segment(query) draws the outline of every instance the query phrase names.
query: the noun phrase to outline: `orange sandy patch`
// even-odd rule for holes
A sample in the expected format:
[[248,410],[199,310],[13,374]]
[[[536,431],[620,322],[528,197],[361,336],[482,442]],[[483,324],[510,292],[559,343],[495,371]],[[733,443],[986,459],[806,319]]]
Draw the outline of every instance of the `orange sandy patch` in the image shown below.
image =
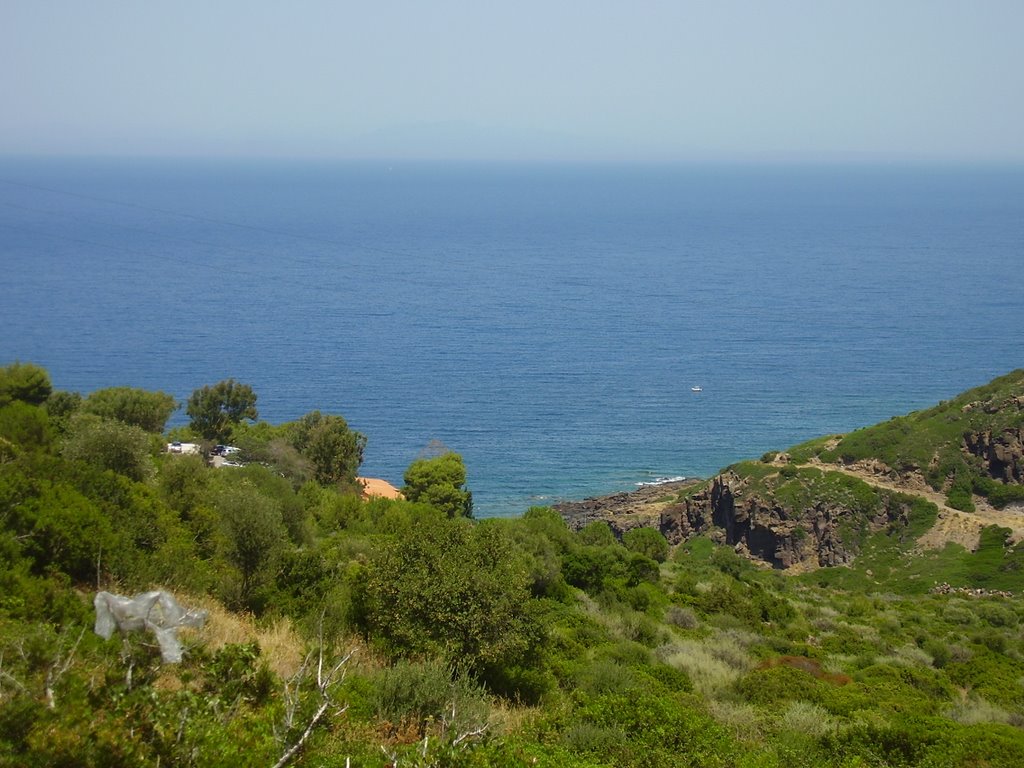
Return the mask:
[[363,495],[367,498],[376,496],[388,499],[400,499],[404,498],[399,490],[388,482],[382,479],[363,477],[358,477],[357,480],[363,487]]

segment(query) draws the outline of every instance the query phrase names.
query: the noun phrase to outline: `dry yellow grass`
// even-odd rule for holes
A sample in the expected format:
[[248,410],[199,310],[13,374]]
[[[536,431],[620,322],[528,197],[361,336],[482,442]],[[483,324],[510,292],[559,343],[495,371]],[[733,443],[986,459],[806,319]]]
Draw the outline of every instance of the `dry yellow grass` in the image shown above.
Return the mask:
[[[186,597],[182,602],[190,608],[207,610],[207,621],[200,630],[183,629],[183,637],[190,636],[202,643],[211,651],[215,651],[229,644],[237,644],[255,641],[259,644],[262,657],[274,673],[282,679],[287,679],[293,676],[302,665],[309,645],[300,636],[286,617],[267,624],[260,623],[251,614],[231,612],[220,603],[211,597]],[[386,662],[375,655],[356,637],[347,637],[340,642],[338,650],[341,655],[353,652],[348,665],[350,669],[364,671],[386,667]]]
[[193,608],[200,608],[207,611],[207,621],[201,629],[194,631],[194,636],[206,645],[213,652],[229,644],[237,644],[255,641],[259,644],[262,656],[272,671],[284,680],[295,674],[303,660],[304,643],[295,631],[288,619],[280,619],[266,626],[259,625],[252,615],[232,613],[223,607],[219,602],[207,597],[187,599],[186,604]]

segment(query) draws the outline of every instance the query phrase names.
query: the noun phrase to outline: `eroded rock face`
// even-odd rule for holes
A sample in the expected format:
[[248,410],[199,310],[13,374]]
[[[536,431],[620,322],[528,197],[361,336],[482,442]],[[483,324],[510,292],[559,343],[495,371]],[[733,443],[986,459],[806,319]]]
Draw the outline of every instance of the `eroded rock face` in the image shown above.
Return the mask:
[[874,519],[862,522],[863,531],[850,529],[850,511],[838,505],[821,503],[806,509],[791,509],[755,495],[746,495],[742,478],[730,472],[715,478],[709,487],[662,511],[658,527],[671,544],[676,544],[695,534],[711,534],[721,530],[723,542],[736,547],[738,551],[782,569],[798,566],[833,566],[851,562],[859,551],[860,534],[880,529],[908,513],[905,507],[894,502]]
[[1009,429],[995,434],[990,431],[969,433],[964,437],[964,450],[982,460],[988,475],[994,479],[1010,483],[1024,483],[1024,429]]
[[[555,505],[572,530],[579,530],[597,519],[607,522],[617,537],[637,526],[657,527],[673,546],[693,535],[704,535],[719,543],[733,546],[741,554],[766,562],[777,568],[833,566],[849,563],[855,558],[865,536],[906,517],[910,509],[886,494],[886,505],[874,519],[862,519],[838,503],[820,502],[811,507],[794,509],[752,492],[747,481],[728,470],[694,492],[689,482]],[[693,491],[678,502],[665,502],[665,496],[677,496],[688,489]]]

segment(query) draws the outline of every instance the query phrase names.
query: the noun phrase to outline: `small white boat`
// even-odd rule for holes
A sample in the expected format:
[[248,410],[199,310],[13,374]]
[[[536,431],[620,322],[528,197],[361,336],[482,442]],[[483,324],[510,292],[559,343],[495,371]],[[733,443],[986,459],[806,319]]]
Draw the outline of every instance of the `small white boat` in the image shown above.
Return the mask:
[[698,393],[698,392],[702,392],[702,387],[700,386],[695,386],[691,387],[691,392]]

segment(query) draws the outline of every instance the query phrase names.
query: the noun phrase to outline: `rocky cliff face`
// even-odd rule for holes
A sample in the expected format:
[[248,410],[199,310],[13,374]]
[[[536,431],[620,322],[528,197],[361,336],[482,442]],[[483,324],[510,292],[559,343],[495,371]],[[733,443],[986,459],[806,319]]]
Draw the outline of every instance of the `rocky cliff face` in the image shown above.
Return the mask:
[[993,479],[1006,483],[1024,484],[1024,427],[1020,427],[1021,415],[1024,410],[1024,394],[1005,398],[970,402],[962,407],[962,413],[981,412],[1004,422],[1001,429],[976,430],[965,433],[961,447],[964,452],[981,460],[984,472]]
[[967,433],[964,438],[963,448],[968,453],[981,459],[987,474],[994,479],[1007,483],[1024,483],[1024,429],[1008,429],[995,433],[990,431]]
[[744,480],[729,471],[715,478],[708,488],[662,510],[658,528],[673,545],[695,534],[706,534],[722,543],[734,546],[740,551],[768,563],[777,568],[831,566],[847,563],[853,560],[865,535],[906,517],[907,507],[890,500],[880,514],[869,520],[851,520],[850,510],[840,505],[820,502],[806,509],[793,509],[755,494],[749,494]]

